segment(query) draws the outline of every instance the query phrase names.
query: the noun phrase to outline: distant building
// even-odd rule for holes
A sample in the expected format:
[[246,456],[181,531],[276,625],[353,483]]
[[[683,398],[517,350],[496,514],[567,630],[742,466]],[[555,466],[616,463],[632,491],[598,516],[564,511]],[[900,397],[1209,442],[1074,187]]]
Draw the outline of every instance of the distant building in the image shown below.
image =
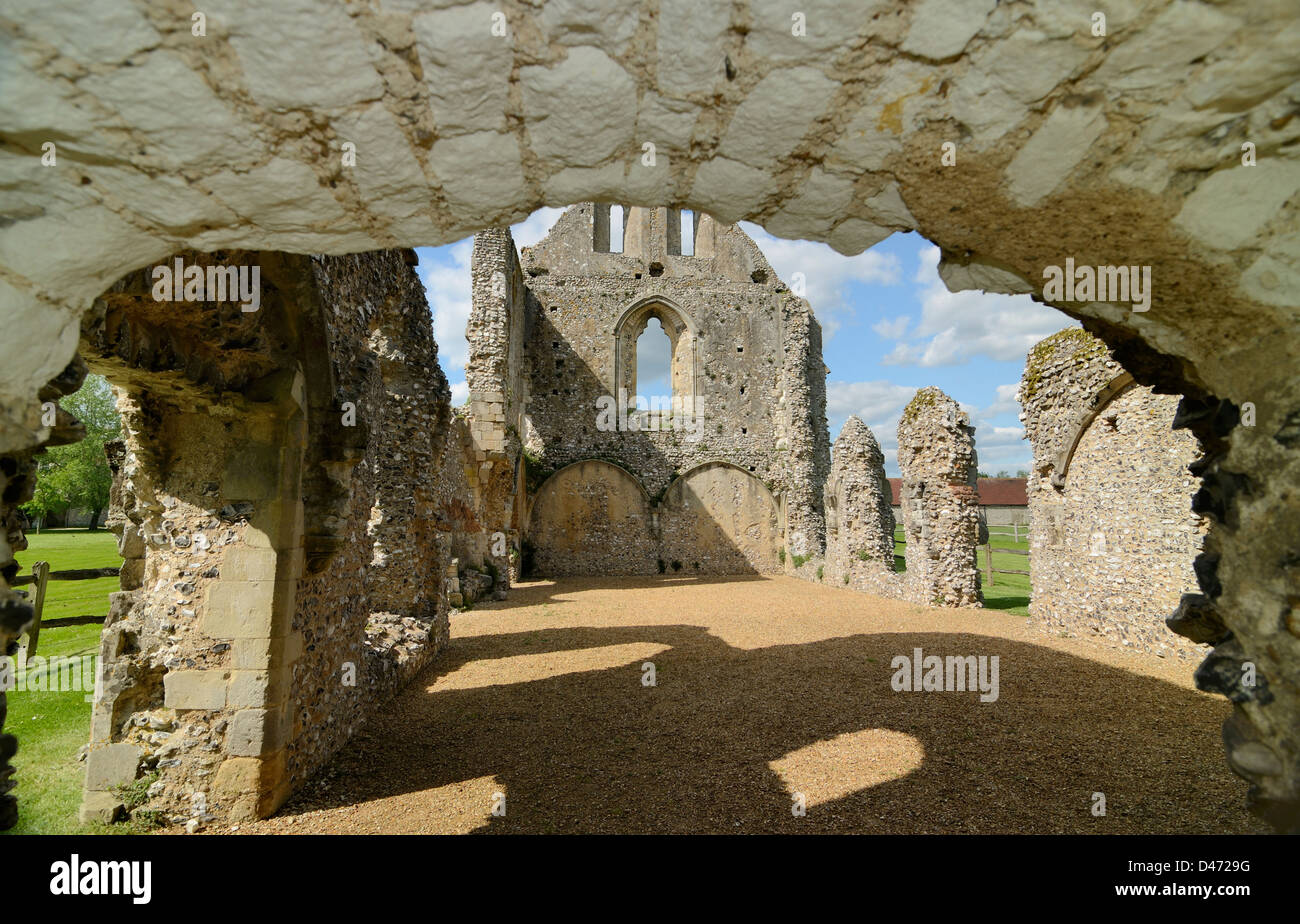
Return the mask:
[[[977,485],[982,514],[988,526],[1002,526],[1014,524],[1028,525],[1028,503],[1026,478],[1012,478],[978,478]],[[902,478],[889,478],[892,497],[891,502],[896,522],[901,522],[900,490]]]

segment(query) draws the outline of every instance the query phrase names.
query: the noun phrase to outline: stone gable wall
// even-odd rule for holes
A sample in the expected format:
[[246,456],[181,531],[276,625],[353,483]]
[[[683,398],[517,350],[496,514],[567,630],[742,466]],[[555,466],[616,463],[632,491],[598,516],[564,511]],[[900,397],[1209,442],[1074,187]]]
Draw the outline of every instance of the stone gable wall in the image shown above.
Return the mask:
[[[703,215],[698,222],[694,257],[667,253],[666,210],[629,208],[625,252],[614,254],[593,251],[592,225],[597,209],[590,203],[567,210],[544,241],[524,252],[529,320],[525,367],[528,373],[526,423],[535,482],[571,463],[604,458],[631,473],[657,502],[676,478],[705,464],[725,462],[750,475],[783,500],[785,520],[781,542],[804,547],[820,546],[823,534],[821,487],[830,461],[825,425],[825,368],[820,359],[820,329],[806,301],[793,297],[746,235]],[[599,429],[598,402],[604,395],[619,401],[617,365],[630,361],[634,347],[616,357],[618,323],[632,307],[659,302],[684,326],[677,348],[691,356],[690,368],[675,373],[701,417],[682,429]],[[720,564],[727,556],[705,556]]]

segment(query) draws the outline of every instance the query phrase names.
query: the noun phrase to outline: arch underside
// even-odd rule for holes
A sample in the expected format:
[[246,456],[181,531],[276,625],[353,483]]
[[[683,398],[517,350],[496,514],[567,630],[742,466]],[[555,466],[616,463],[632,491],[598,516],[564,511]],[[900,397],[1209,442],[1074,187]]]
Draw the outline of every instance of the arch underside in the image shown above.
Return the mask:
[[[41,422],[39,393],[73,361],[82,316],[113,281],[186,248],[341,254],[455,241],[481,228],[521,220],[540,206],[595,200],[687,208],[859,253],[896,230],[917,230],[942,248],[941,274],[950,288],[1041,294],[1044,267],[1128,265],[1154,268],[1150,305],[1054,300],[1104,341],[1138,383],[1185,396],[1178,418],[1204,445],[1196,507],[1214,523],[1196,567],[1201,592],[1181,605],[1178,624],[1218,644],[1198,682],[1237,704],[1226,743],[1235,768],[1252,781],[1251,802],[1283,828],[1300,828],[1300,620],[1294,615],[1300,580],[1286,564],[1300,551],[1300,413],[1299,258],[1293,241],[1300,176],[1293,19],[1286,4],[1140,2],[1113,16],[1107,37],[1091,34],[1091,7],[1043,2],[979,7],[938,28],[942,4],[815,5],[804,37],[764,6],[614,2],[589,11],[506,3],[506,40],[475,21],[473,8],[405,3],[381,10],[316,3],[309,10],[318,28],[303,30],[296,9],[254,5],[209,21],[209,36],[197,42],[165,9],[104,0],[76,30],[46,10],[25,16],[9,42],[0,238],[0,300],[17,333],[0,341],[0,450],[20,455],[54,436]],[[21,605],[8,590],[0,642],[17,634]],[[1268,684],[1243,689],[1239,667],[1249,661]],[[1238,427],[1238,405],[1257,404],[1258,424]],[[357,138],[355,165],[341,164],[341,144]],[[51,138],[60,151],[56,164],[40,163]],[[1241,163],[1245,145],[1259,158],[1253,167]]]

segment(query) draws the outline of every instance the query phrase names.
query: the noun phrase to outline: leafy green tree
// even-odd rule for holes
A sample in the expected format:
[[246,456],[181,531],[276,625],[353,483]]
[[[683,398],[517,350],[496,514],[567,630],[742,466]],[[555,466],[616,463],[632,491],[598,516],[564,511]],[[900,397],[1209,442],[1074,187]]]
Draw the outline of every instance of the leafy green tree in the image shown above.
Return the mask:
[[99,376],[88,375],[80,390],[58,402],[62,407],[78,419],[86,428],[86,438],[78,443],[48,448],[37,456],[37,483],[33,499],[22,507],[29,518],[43,517],[73,508],[84,508],[92,511],[90,530],[97,529],[102,512],[108,505],[112,479],[104,449],[104,443],[121,438],[121,422],[116,410],[111,389],[106,380]]

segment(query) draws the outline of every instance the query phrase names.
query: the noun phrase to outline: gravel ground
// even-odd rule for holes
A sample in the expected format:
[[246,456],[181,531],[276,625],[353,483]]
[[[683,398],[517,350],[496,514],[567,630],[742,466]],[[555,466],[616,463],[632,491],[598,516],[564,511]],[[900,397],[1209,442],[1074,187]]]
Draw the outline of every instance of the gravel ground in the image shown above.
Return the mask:
[[[453,615],[450,649],[377,716],[328,767],[274,818],[240,827],[241,833],[407,833],[520,832],[1233,833],[1266,831],[1242,806],[1246,787],[1225,766],[1219,736],[1229,703],[1194,690],[1191,663],[1156,659],[1094,641],[1047,636],[1021,617],[984,610],[933,610],[782,577],[710,579],[666,576],[533,582],[516,586],[509,600]],[[919,647],[927,654],[999,656],[999,698],[990,704],[967,692],[894,692],[890,659]],[[1106,816],[1092,815],[1094,792],[1105,793]],[[654,663],[655,686],[644,685],[644,662]],[[505,794],[504,816],[492,815],[497,792]],[[796,818],[793,793],[801,793],[807,814]]]

